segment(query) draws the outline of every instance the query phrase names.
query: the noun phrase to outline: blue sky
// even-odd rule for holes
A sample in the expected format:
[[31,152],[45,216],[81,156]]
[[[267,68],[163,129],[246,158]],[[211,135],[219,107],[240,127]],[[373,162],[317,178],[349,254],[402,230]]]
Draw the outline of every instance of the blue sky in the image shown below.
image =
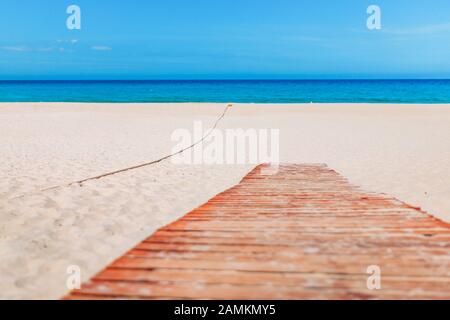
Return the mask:
[[[394,0],[242,0],[238,1],[220,0],[71,0],[10,0],[0,2],[0,79],[180,79],[305,78],[450,78],[450,0]],[[80,6],[82,14],[82,30],[68,30],[66,26],[66,8],[73,3]],[[380,5],[382,13],[382,29],[370,31],[366,28],[367,7],[372,4]]]

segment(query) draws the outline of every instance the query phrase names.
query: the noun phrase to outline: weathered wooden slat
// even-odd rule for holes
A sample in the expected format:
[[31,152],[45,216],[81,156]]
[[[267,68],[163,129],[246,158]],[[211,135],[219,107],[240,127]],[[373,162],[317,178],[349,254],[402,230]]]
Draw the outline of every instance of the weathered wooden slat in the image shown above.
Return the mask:
[[[275,174],[263,175],[264,165],[258,166],[236,186],[219,194],[202,206],[175,222],[162,228],[118,259],[81,288],[70,293],[65,299],[450,299],[450,226],[411,206],[387,196],[363,191],[323,164],[301,165],[281,165]],[[367,268],[373,265],[381,267],[381,290],[370,290],[367,286]]]

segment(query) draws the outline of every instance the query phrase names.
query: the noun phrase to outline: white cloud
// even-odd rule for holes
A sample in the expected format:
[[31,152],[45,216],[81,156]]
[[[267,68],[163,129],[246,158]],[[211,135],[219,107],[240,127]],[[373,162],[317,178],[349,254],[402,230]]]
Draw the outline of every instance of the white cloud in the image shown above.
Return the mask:
[[92,46],[91,49],[97,51],[108,51],[112,50],[112,48],[107,46],[104,46],[98,45],[96,46]]
[[385,28],[384,31],[385,32],[389,34],[404,35],[427,35],[441,32],[445,32],[450,31],[450,23],[447,23],[443,24],[439,24],[417,27],[413,28],[397,29],[391,29]]
[[0,49],[2,49],[7,51],[18,52],[48,52],[53,51],[54,48],[52,47],[42,47],[34,48],[23,46],[5,46]]
[[22,46],[6,46],[1,48],[3,49],[3,50],[19,52],[23,52],[28,51],[30,50],[26,47]]
[[38,48],[34,51],[41,52],[48,52],[53,51],[54,48],[52,47],[41,47],[43,48]]
[[79,42],[79,40],[77,39],[71,39],[67,40],[57,39],[59,40],[55,40],[59,43],[64,43],[75,44]]
[[329,39],[320,38],[318,37],[314,37],[299,35],[293,35],[295,36],[290,36],[284,37],[285,40],[303,42],[320,42],[329,41]]

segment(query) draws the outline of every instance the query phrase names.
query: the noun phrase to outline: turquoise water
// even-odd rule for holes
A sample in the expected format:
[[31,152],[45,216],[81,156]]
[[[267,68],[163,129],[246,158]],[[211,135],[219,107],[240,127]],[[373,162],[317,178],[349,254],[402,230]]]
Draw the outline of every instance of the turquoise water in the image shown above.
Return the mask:
[[303,103],[307,102],[324,103],[330,102],[377,103],[450,103],[450,80],[230,80],[170,81],[165,81],[0,81],[0,102],[7,102],[229,102],[252,103]]

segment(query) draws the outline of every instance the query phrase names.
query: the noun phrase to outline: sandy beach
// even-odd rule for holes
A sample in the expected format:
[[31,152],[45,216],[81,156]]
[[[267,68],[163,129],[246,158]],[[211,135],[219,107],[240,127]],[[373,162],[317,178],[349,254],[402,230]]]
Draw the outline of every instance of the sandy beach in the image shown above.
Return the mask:
[[[151,165],[79,184],[70,183],[162,158],[173,151],[172,133],[179,128],[192,129],[194,121],[200,121],[206,126],[212,126],[224,111],[225,104],[85,104],[63,103],[2,103],[0,107],[0,173],[0,299],[57,299],[66,293],[67,266],[78,265],[82,271],[82,279],[86,280],[128,249],[162,226],[184,215],[218,193],[236,184],[255,165],[180,165],[167,160]],[[218,129],[244,128],[265,129],[280,129],[280,161],[284,163],[325,163],[365,190],[388,194],[417,207],[442,220],[450,221],[450,105],[320,104],[264,105],[254,104],[235,104],[218,123]]]

